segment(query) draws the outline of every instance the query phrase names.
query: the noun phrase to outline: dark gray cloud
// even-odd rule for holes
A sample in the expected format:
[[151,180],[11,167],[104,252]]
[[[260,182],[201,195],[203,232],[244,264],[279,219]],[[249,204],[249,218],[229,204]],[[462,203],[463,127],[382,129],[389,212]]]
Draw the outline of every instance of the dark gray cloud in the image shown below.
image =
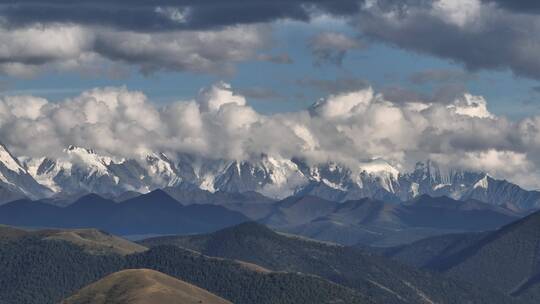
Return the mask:
[[[237,61],[256,59],[276,63],[293,63],[288,55],[259,55],[265,41],[252,39],[253,43],[236,48],[232,43],[223,48],[219,45],[226,42],[215,35],[211,37],[216,43],[204,43],[205,39],[192,34],[187,38],[177,33],[195,31],[217,33],[225,28],[237,26],[256,26],[278,20],[288,19],[306,21],[321,13],[344,17],[359,29],[363,42],[365,37],[397,46],[401,48],[448,59],[462,64],[471,71],[483,69],[510,70],[520,76],[540,79],[540,38],[539,1],[483,0],[345,0],[176,0],[118,0],[114,1],[52,0],[0,0],[0,34],[5,49],[0,54],[0,73],[25,76],[34,73],[42,66],[60,63],[63,67],[84,64],[96,54],[109,60],[135,65],[146,73],[158,70],[209,72],[229,72]],[[342,33],[322,32],[308,43],[316,64],[341,64],[348,51],[365,46],[357,37],[349,37]],[[3,38],[19,30],[32,28],[34,38],[42,27],[46,31],[52,29],[60,36],[62,27],[78,27],[82,35],[71,40],[67,37],[57,37],[66,44],[63,48],[37,48],[35,53],[24,44],[34,45],[33,41],[26,42],[19,38],[8,40]],[[441,83],[457,75],[432,75]],[[167,37],[134,37],[133,33],[144,35],[171,34]],[[201,45],[199,50],[190,49],[190,45]],[[272,30],[268,28],[259,32],[263,35]],[[240,35],[232,42],[244,40]],[[416,81],[430,81],[420,77]],[[39,44],[47,44],[47,38]]]
[[5,23],[11,26],[21,26],[38,23],[71,23],[88,25],[109,26],[126,30],[145,31],[155,31],[189,29],[209,29],[217,27],[232,25],[270,22],[279,19],[309,20],[312,12],[319,11],[336,15],[351,15],[357,13],[360,8],[361,1],[353,0],[276,0],[272,1],[262,0],[176,0],[156,0],[152,1],[134,0],[118,0],[114,1],[98,0],[94,1],[74,0],[7,0],[0,2],[0,13]]
[[0,0],[0,73],[11,76],[28,77],[47,69],[56,70],[76,69],[92,74],[100,71],[96,67],[107,63],[124,64],[137,68],[144,74],[162,71],[209,73],[221,75],[229,75],[234,72],[236,63],[251,60],[265,61],[277,64],[289,64],[293,62],[288,54],[268,54],[272,29],[268,24],[273,21],[285,19],[308,21],[314,16],[322,14],[342,16],[358,13],[361,1],[351,0],[336,1],[326,0],[224,0],[159,0],[147,1],[139,0],[95,1],[69,0]]
[[403,1],[387,1],[376,1],[361,12],[355,22],[361,32],[372,39],[389,43],[402,48],[451,60],[462,64],[471,71],[483,69],[500,70],[508,69],[520,76],[540,79],[540,36],[535,34],[540,31],[538,16],[531,14],[521,14],[478,0],[456,1],[452,0],[426,1],[407,0]]
[[495,3],[503,8],[529,14],[533,14],[540,13],[540,1],[534,0],[482,0],[486,3]]

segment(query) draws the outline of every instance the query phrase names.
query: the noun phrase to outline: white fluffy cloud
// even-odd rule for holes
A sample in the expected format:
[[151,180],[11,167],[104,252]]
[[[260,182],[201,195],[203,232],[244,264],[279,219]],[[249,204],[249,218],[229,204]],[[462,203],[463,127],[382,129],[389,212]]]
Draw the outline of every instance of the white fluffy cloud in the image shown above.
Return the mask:
[[301,157],[313,162],[337,161],[354,166],[371,159],[384,158],[400,168],[410,168],[418,161],[432,159],[444,164],[487,171],[495,176],[534,186],[539,182],[540,154],[540,117],[532,117],[515,122],[492,114],[487,110],[487,102],[481,97],[466,94],[451,104],[435,103],[392,103],[369,88],[350,93],[332,95],[307,110],[290,113],[264,115],[251,108],[244,97],[236,95],[228,84],[218,83],[211,87],[204,89],[192,100],[180,101],[159,107],[147,99],[143,93],[122,88],[103,88],[87,91],[76,97],[57,103],[30,96],[6,97],[0,100],[0,139],[18,155],[37,156],[53,156],[69,145],[84,146],[116,157],[136,157],[151,151],[162,151],[172,155],[176,153],[194,153],[212,158],[247,159],[265,154],[286,158]]
[[449,23],[463,27],[469,25],[479,18],[481,13],[482,5],[481,0],[439,0],[433,2],[433,13],[437,15]]

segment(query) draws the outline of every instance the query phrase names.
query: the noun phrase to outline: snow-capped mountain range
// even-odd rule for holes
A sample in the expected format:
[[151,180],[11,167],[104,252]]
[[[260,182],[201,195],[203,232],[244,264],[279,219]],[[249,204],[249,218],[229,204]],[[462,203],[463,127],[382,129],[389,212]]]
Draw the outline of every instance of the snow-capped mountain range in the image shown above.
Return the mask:
[[540,208],[540,192],[525,190],[516,185],[503,180],[497,180],[484,173],[440,168],[434,162],[418,163],[413,172],[401,172],[383,160],[378,159],[360,164],[360,168],[353,169],[333,163],[312,166],[299,159],[286,159],[262,156],[254,162],[201,159],[192,155],[179,155],[173,160],[162,153],[151,153],[138,159],[116,159],[101,155],[90,149],[71,146],[65,149],[61,158],[53,159],[44,157],[40,158],[14,157],[4,146],[0,145],[0,202],[6,202],[21,197],[36,199],[53,196],[74,195],[91,192],[100,194],[117,195],[130,191],[145,193],[157,188],[178,187],[188,187],[207,191],[242,192],[255,191],[272,198],[278,199],[293,195],[313,195],[336,201],[343,201],[369,197],[391,202],[407,201],[423,194],[434,196],[447,196],[459,200],[474,199],[519,210]]

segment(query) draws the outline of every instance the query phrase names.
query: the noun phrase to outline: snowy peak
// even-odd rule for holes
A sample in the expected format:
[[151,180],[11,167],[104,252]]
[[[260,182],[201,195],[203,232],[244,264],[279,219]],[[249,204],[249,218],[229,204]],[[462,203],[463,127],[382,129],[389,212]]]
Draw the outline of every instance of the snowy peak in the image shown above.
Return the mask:
[[400,173],[400,171],[391,165],[386,161],[382,159],[378,158],[368,162],[364,162],[359,165],[361,171],[377,176],[391,177],[392,178],[397,179]]
[[74,146],[70,146],[64,151],[71,161],[71,163],[81,167],[87,168],[90,172],[91,175],[96,174],[101,175],[105,175],[109,174],[108,166],[112,163],[112,158],[96,154],[94,150]]
[[171,187],[179,185],[182,181],[179,175],[175,164],[163,153],[153,153],[146,156],[146,163],[149,176],[158,184],[168,186],[166,187]]
[[441,169],[437,163],[428,160],[428,161],[424,163],[420,162],[416,164],[415,169],[411,175],[416,179],[421,181],[425,181],[429,183],[436,184],[447,184],[451,182],[452,176],[451,178],[452,173],[447,170]]
[[160,152],[148,153],[134,159],[122,159],[101,155],[92,149],[70,146],[57,158],[14,158],[5,147],[0,146],[0,187],[31,197],[42,197],[51,192],[66,194],[77,194],[87,192],[102,194],[120,194],[127,191],[148,192],[161,188],[174,187],[193,187],[213,192],[220,191],[235,193],[258,192],[268,197],[279,199],[294,195],[311,195],[334,201],[356,200],[367,197],[384,201],[398,203],[426,194],[432,196],[444,196],[461,200],[474,199],[498,205],[511,206],[522,209],[540,208],[540,192],[528,191],[508,182],[497,180],[484,173],[468,171],[440,166],[432,161],[417,164],[412,172],[402,172],[382,158],[357,163],[353,168],[337,162],[314,164],[305,160],[284,158],[279,156],[261,155],[248,160],[209,159],[189,154],[169,155]]
[[484,189],[488,189],[489,185],[488,177],[487,173],[484,177],[474,184],[473,188],[475,189],[480,188]]
[[90,149],[69,145],[57,159],[45,158],[38,158],[34,159],[24,158],[25,165],[31,175],[41,184],[47,187],[56,193],[75,194],[87,192],[105,194],[118,194],[128,191],[134,191],[146,193],[155,189],[175,186],[181,183],[183,179],[179,176],[177,167],[174,162],[163,153],[152,153],[137,159],[122,159],[116,160],[112,157],[101,155]]
[[55,159],[43,157],[41,158],[22,158],[23,162],[29,173],[37,181],[42,185],[57,193],[74,194],[87,192],[104,193],[108,193],[109,188],[119,185],[119,177],[109,170],[113,162],[112,157],[103,156],[98,154],[93,150],[74,146],[70,146],[64,149],[62,155]]
[[56,161],[48,158],[28,158],[24,157],[20,159],[22,164],[23,163],[25,168],[30,175],[40,184],[48,188],[53,192],[59,192],[60,188],[56,184],[52,178],[57,174],[59,169]]
[[294,162],[290,160],[282,158],[263,155],[261,158],[253,161],[233,161],[224,166],[223,171],[215,171],[214,186],[212,188],[230,192],[241,192],[256,191],[268,196],[278,198],[282,198],[293,194],[298,185],[307,181]]
[[396,191],[395,186],[397,186],[397,181],[400,175],[400,171],[391,165],[383,159],[375,159],[369,162],[365,162],[360,165],[361,170],[366,173],[373,178],[379,183],[382,188],[391,193],[393,193]]
[[428,161],[424,163],[417,163],[413,172],[403,175],[402,179],[413,181],[424,187],[428,187],[435,191],[449,187],[453,187],[462,185],[467,185],[469,186],[473,184],[483,177],[483,173],[479,172],[468,171],[442,166],[433,161]]
[[0,166],[2,166],[6,169],[9,170],[18,174],[24,174],[26,171],[20,164],[18,160],[9,152],[5,146],[0,143]]
[[[33,198],[38,198],[50,195],[51,193],[47,188],[39,184],[27,171],[21,164],[9,151],[6,147],[0,144],[0,187],[5,188],[13,194]],[[2,198],[0,198],[0,202],[2,202]]]

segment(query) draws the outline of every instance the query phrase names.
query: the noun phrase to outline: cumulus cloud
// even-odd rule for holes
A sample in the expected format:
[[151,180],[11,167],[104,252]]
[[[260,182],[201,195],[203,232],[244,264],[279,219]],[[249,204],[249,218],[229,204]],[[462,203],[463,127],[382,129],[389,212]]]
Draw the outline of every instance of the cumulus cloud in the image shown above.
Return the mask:
[[223,105],[230,104],[234,104],[240,106],[246,106],[246,99],[242,96],[238,95],[234,95],[230,85],[226,83],[222,82],[209,88],[201,90],[198,100],[201,106],[204,111],[217,111],[221,109]]
[[483,97],[479,96],[473,96],[470,94],[464,94],[463,98],[456,99],[454,103],[447,107],[453,110],[458,114],[465,115],[472,117],[487,118],[493,118],[493,115],[488,111],[487,106],[487,101]]
[[469,70],[488,69],[509,69],[517,75],[540,79],[540,62],[537,57],[540,50],[540,36],[531,34],[540,31],[540,25],[537,14],[525,14],[507,9],[509,7],[524,7],[527,5],[511,4],[523,1],[440,0],[418,1],[414,0],[398,1],[373,0],[366,2],[355,23],[361,32],[372,39],[389,43],[403,48],[452,60],[464,64]]
[[526,186],[537,186],[536,181],[540,181],[540,117],[530,117],[516,122],[489,112],[487,101],[482,97],[465,94],[450,103],[424,102],[393,102],[370,88],[361,88],[357,91],[332,94],[316,103],[309,109],[295,112],[267,115],[259,113],[251,107],[245,97],[238,95],[227,83],[218,83],[201,91],[193,100],[184,100],[162,106],[153,103],[141,92],[131,91],[126,88],[101,88],[88,91],[62,102],[51,102],[45,99],[31,96],[14,96],[0,98],[0,140],[18,155],[37,156],[58,156],[66,146],[75,145],[94,149],[101,153],[117,157],[140,157],[150,152],[161,151],[173,157],[179,153],[189,153],[205,157],[243,160],[257,158],[262,154],[286,158],[299,157],[313,163],[332,161],[341,162],[354,168],[371,159],[382,158],[399,167],[409,170],[418,161],[430,159],[453,166],[486,171],[495,176],[522,183]]
[[345,93],[342,94],[332,95],[328,98],[321,100],[312,107],[312,111],[325,118],[341,118],[353,116],[357,113],[361,113],[365,111],[374,98],[374,94],[373,89],[369,88],[365,90]]

